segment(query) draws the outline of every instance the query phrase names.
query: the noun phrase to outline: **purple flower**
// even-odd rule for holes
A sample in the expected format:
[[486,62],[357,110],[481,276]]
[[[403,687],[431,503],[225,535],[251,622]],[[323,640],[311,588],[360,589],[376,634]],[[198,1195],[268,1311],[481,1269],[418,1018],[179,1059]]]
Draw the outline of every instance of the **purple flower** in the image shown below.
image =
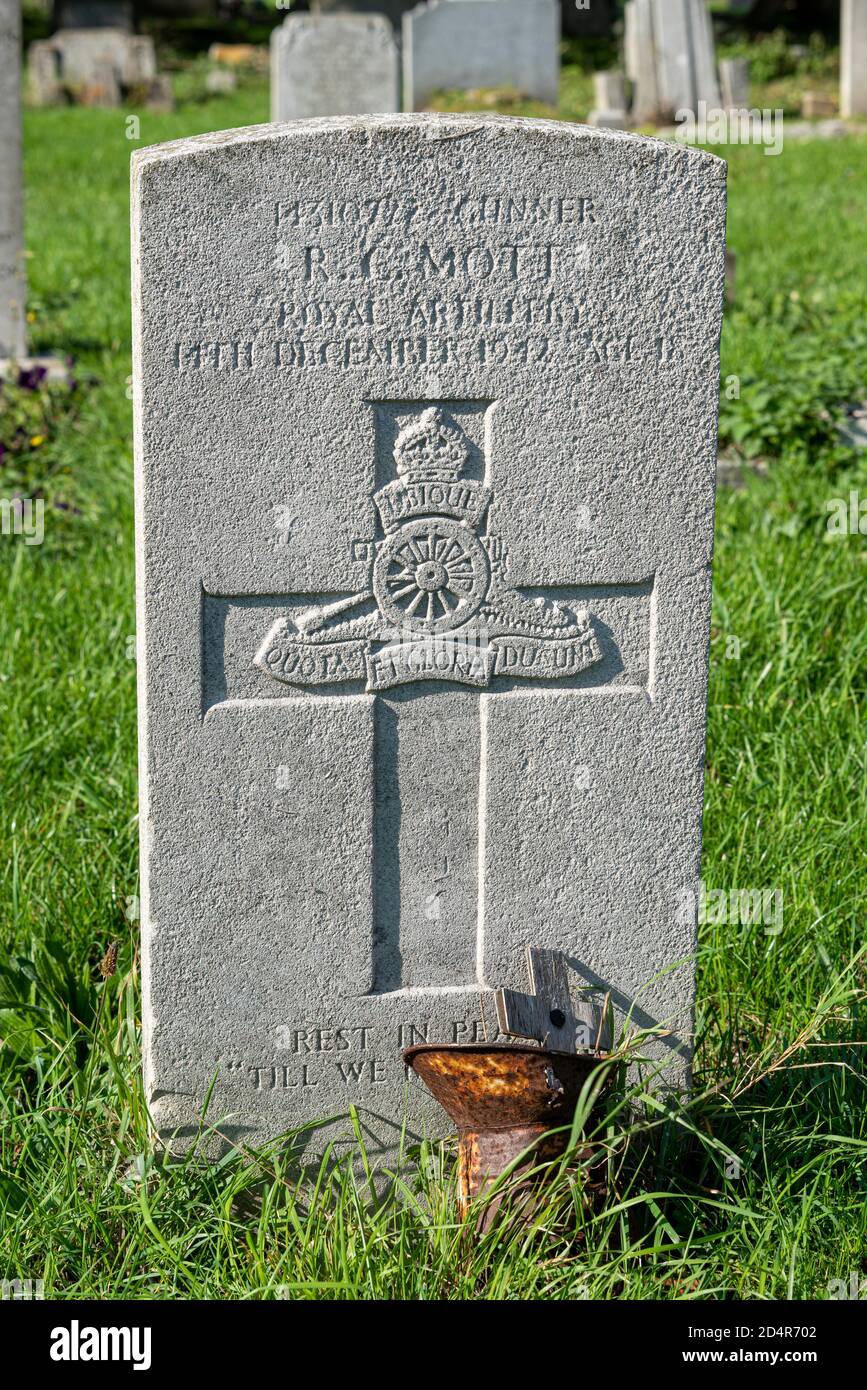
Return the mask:
[[17,383],[20,388],[28,390],[37,390],[47,375],[47,369],[43,366],[38,365],[28,369],[20,369]]

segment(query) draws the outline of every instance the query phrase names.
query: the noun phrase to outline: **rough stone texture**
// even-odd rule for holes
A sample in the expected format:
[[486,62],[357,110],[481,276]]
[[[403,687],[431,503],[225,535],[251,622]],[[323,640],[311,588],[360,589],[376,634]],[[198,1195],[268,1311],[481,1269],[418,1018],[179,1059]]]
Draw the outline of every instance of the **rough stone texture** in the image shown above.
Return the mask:
[[841,66],[840,111],[842,117],[867,116],[867,0],[842,0],[841,13]]
[[657,63],[658,92],[661,111],[674,115],[680,110],[698,111],[698,101],[704,101],[709,108],[719,108],[720,94],[716,76],[714,43],[710,16],[704,0],[653,0],[653,26]]
[[739,110],[749,107],[750,79],[750,64],[748,59],[722,59],[719,65],[720,82],[723,107],[728,110]]
[[510,87],[537,99],[555,104],[558,98],[560,17],[558,0],[428,0],[403,16],[403,61],[404,105],[407,110],[422,110],[437,90]]
[[320,116],[397,112],[400,108],[398,49],[390,22],[382,15],[329,14],[320,16],[300,15],[288,17],[283,25],[271,32],[271,114],[274,121]]
[[0,360],[22,357],[26,350],[25,310],[26,304],[26,283],[24,253],[21,109],[21,26],[19,0],[0,0]]
[[71,99],[85,104],[118,105],[126,93],[141,93],[146,101],[152,93],[161,99],[163,90],[158,81],[153,40],[145,36],[131,35],[120,28],[61,29],[50,40],[33,42],[28,51],[31,102],[36,105],[51,105]]
[[[524,946],[565,950],[578,978],[611,991],[619,1016],[675,1030],[656,1045],[672,1085],[686,1080],[693,999],[694,911],[688,896],[699,876],[720,325],[724,283],[725,163],[702,151],[570,124],[472,115],[319,120],[206,135],[133,155],[135,417],[145,1056],[148,1101],[162,1135],[190,1136],[212,1079],[211,1118],[230,1139],[254,1140],[358,1103],[372,1148],[394,1145],[405,1104],[401,1048],[413,1042],[494,1037],[493,987],[525,988]],[[408,1090],[409,1132],[442,1132],[448,1121],[414,1082]]]
[[657,73],[657,61],[653,23],[653,0],[629,0],[625,12],[624,48],[628,75],[633,83],[631,116],[636,125],[655,121],[662,114]]

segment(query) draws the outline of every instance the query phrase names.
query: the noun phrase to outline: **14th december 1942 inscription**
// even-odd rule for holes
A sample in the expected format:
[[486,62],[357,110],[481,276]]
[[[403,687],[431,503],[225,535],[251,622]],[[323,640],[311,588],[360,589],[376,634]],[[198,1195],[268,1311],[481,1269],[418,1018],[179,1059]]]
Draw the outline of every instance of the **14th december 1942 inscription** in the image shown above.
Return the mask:
[[[492,193],[474,197],[462,192],[445,201],[450,231],[466,229],[479,235],[461,243],[415,235],[415,226],[424,227],[424,205],[405,198],[354,200],[294,200],[273,205],[274,263],[279,276],[294,291],[267,305],[270,315],[255,338],[179,339],[172,345],[172,364],[177,372],[356,368],[375,363],[397,367],[471,362],[555,364],[564,348],[583,363],[666,359],[668,343],[639,333],[638,328],[615,335],[599,316],[594,320],[586,301],[564,291],[558,258],[567,254],[573,267],[592,254],[592,242],[576,236],[595,230],[599,215],[593,198]],[[577,238],[569,247],[544,239],[545,229],[570,229]],[[317,233],[336,230],[350,235],[335,249],[313,240]],[[403,284],[416,287],[397,314],[389,291]],[[500,234],[495,241],[483,235],[490,227]]]
[[[146,1083],[160,1134],[194,1137],[207,1093],[223,1135],[251,1140],[342,1108],[360,1091],[373,1148],[398,1136],[407,1100],[411,1132],[440,1130],[444,1119],[428,1096],[404,1080],[399,1050],[415,1041],[471,1041],[494,1034],[491,986],[522,986],[526,943],[563,950],[589,986],[610,990],[621,1017],[660,1032],[655,1054],[676,1083],[688,1067],[694,928],[676,909],[698,875],[724,214],[723,164],[697,151],[554,123],[454,117],[401,117],[309,122],[223,134],[141,152],[134,160],[137,473]],[[288,520],[276,544],[274,509]]]

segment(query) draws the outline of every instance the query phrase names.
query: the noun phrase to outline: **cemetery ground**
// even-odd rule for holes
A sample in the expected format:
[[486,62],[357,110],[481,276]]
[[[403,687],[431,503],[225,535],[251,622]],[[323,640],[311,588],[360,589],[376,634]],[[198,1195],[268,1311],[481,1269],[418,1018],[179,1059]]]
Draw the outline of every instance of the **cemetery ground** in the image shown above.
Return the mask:
[[[378,1203],[346,1158],[301,1183],[281,1146],[208,1164],[153,1154],[140,1080],[130,366],[128,172],[130,149],[185,135],[266,120],[265,84],[250,78],[231,98],[182,100],[174,114],[141,113],[140,139],[128,140],[130,112],[62,109],[27,113],[25,137],[32,349],[70,352],[81,386],[69,411],[27,391],[4,397],[19,419],[2,489],[45,499],[43,543],[3,536],[0,618],[0,841],[4,878],[0,909],[0,1266],[3,1278],[42,1280],[46,1298],[824,1298],[867,1281],[867,1127],[864,927],[867,803],[867,545],[856,524],[861,500],[867,533],[867,458],[840,439],[841,406],[867,398],[867,287],[862,256],[867,206],[867,138],[790,142],[776,159],[751,146],[723,149],[730,162],[729,244],[737,253],[737,288],[723,329],[721,447],[744,462],[742,486],[718,495],[703,872],[709,900],[700,935],[695,1098],[682,1108],[654,1103],[640,1125],[614,1102],[594,1132],[608,1157],[609,1201],[595,1212],[582,1206],[579,1168],[563,1168],[528,1228],[508,1225],[478,1241],[457,1225],[452,1147],[428,1146]],[[742,922],[735,891],[779,892],[771,916]],[[361,1119],[349,1113],[343,1132],[360,1137]]]

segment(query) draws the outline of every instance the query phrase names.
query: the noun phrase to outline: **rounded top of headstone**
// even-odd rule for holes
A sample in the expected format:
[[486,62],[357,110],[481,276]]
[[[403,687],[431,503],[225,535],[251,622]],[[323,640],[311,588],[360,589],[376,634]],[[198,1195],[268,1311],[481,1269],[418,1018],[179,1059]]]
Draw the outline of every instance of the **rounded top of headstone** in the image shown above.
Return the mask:
[[133,152],[131,158],[133,170],[164,160],[202,156],[212,152],[255,145],[264,148],[289,140],[325,136],[350,140],[396,138],[441,143],[457,149],[467,141],[516,141],[573,142],[587,152],[632,151],[639,162],[685,170],[714,169],[724,174],[727,161],[703,149],[653,137],[552,119],[486,114],[421,112],[413,113],[320,117],[237,128],[157,144]]

